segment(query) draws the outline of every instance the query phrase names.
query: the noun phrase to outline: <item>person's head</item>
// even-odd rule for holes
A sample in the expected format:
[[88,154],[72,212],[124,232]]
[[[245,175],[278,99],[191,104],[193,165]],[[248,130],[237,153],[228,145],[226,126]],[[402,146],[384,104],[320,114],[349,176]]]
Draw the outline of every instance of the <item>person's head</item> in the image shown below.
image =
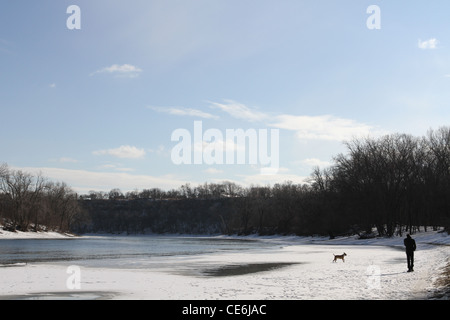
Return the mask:
[[411,238],[410,234],[407,234],[407,238]]

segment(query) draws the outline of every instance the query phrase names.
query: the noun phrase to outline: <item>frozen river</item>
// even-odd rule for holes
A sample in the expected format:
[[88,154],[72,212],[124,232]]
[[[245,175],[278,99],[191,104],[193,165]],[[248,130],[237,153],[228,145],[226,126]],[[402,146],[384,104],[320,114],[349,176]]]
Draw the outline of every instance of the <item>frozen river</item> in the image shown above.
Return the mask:
[[277,243],[269,241],[264,241],[253,239],[245,239],[210,237],[157,236],[137,236],[119,237],[111,236],[99,237],[89,237],[62,239],[22,239],[0,240],[0,266],[8,266],[20,264],[41,263],[64,264],[68,263],[88,267],[115,268],[151,268],[155,263],[185,257],[200,255],[208,255],[224,252],[241,252],[259,250],[273,250]]

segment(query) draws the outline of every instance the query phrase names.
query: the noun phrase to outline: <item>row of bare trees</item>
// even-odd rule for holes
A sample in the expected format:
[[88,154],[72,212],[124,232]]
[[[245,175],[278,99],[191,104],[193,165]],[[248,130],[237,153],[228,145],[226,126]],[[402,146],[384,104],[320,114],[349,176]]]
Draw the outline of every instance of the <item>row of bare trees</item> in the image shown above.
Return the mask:
[[158,200],[177,199],[215,199],[231,197],[240,197],[245,196],[247,190],[233,182],[226,181],[219,183],[206,183],[196,186],[192,186],[188,182],[177,189],[165,190],[158,188],[145,189],[141,191],[135,190],[124,193],[118,188],[113,188],[108,192],[91,190],[87,195],[81,195],[81,199],[100,200],[125,200],[148,199]]
[[359,139],[346,143],[347,153],[335,156],[333,165],[325,169],[315,168],[308,184],[295,184],[288,182],[271,186],[259,186],[243,187],[231,182],[204,184],[194,187],[186,184],[175,190],[163,191],[157,188],[123,194],[117,188],[99,198],[95,192],[85,197],[91,200],[108,199],[99,201],[83,201],[94,222],[94,230],[121,232],[122,225],[129,231],[177,232],[188,233],[204,232],[313,235],[319,234],[332,236],[355,233],[368,236],[375,227],[380,236],[392,236],[406,231],[413,232],[422,227],[450,227],[450,128],[444,127],[437,130],[430,130],[426,136],[420,137],[404,134],[394,134],[376,138]]
[[80,208],[77,200],[77,196],[72,189],[62,182],[52,182],[48,180],[40,174],[34,175],[30,173],[19,170],[14,170],[4,164],[0,166],[0,223],[5,228],[12,231],[20,230],[21,231],[38,231],[44,228],[48,228],[62,231],[69,231],[80,215]]
[[0,217],[13,229],[26,230],[44,225],[63,230],[82,232],[122,232],[137,233],[149,231],[160,233],[223,233],[296,234],[301,235],[326,234],[332,236],[352,233],[369,234],[375,227],[379,235],[390,236],[407,230],[413,232],[422,226],[443,227],[450,231],[450,127],[444,127],[437,130],[430,130],[424,138],[401,134],[386,135],[380,138],[359,139],[346,143],[347,153],[335,156],[333,165],[327,168],[314,170],[308,184],[294,184],[290,182],[268,186],[242,187],[232,182],[206,183],[194,187],[186,184],[177,189],[164,191],[158,188],[131,191],[124,194],[118,189],[113,189],[109,192],[92,192],[77,199],[76,195],[66,184],[49,182],[41,176],[12,170],[5,165],[0,167]]
[[444,127],[437,130],[430,130],[425,137],[416,137],[404,134],[397,134],[389,135],[376,139],[355,140],[346,144],[349,153],[337,155],[333,166],[324,170],[316,169],[313,174],[312,181],[312,186],[324,199],[335,216],[349,223],[356,224],[369,232],[374,225],[380,235],[391,236],[404,230],[412,231],[420,226],[450,226],[450,127]]
[[306,204],[303,200],[308,196],[310,189],[305,185],[298,185],[288,182],[271,186],[254,186],[246,188],[238,187],[241,191],[231,196],[228,187],[233,186],[228,182],[213,184],[215,193],[197,194],[196,190],[205,188],[206,184],[191,188],[192,195],[189,197],[185,194],[186,184],[178,189],[163,193],[162,198],[149,198],[141,197],[137,198],[101,199],[88,197],[81,201],[82,208],[90,215],[89,225],[80,225],[81,229],[76,232],[137,233],[149,232],[158,233],[209,234],[288,234],[309,232],[306,221],[303,217],[306,210]]

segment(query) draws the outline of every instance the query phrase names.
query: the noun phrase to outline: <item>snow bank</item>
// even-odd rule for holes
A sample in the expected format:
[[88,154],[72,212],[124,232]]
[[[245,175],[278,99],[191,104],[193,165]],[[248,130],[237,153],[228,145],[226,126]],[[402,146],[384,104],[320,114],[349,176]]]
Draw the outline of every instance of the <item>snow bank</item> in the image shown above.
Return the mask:
[[0,227],[0,240],[3,239],[57,239],[64,238],[73,237],[73,235],[65,233],[51,232],[22,232],[20,231],[12,232],[1,229],[1,225]]

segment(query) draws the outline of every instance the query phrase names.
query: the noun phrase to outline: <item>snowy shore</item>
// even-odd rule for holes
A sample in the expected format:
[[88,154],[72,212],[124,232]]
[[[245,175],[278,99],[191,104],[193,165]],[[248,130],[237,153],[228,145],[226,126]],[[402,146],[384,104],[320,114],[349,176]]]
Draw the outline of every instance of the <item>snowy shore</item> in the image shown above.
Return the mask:
[[52,232],[54,231],[48,232],[22,232],[20,231],[12,232],[0,229],[0,240],[5,239],[62,239],[74,237],[74,235],[66,233]]
[[[159,268],[138,270],[132,269],[80,268],[80,288],[69,289],[68,280],[71,276],[67,266],[59,264],[31,264],[0,267],[0,299],[100,299],[185,300],[302,300],[327,300],[331,299],[352,300],[370,300],[374,299],[389,300],[428,299],[437,297],[442,270],[449,264],[450,238],[446,233],[424,232],[413,235],[417,242],[415,272],[406,273],[406,258],[403,248],[403,238],[398,237],[361,240],[351,237],[329,240],[322,238],[276,237],[258,237],[262,240],[279,241],[279,248],[268,252],[237,252],[185,257],[171,257]],[[25,238],[59,238],[68,236],[56,234],[11,234],[1,231],[0,239]],[[332,262],[334,254],[342,254],[347,254],[344,261]]]

